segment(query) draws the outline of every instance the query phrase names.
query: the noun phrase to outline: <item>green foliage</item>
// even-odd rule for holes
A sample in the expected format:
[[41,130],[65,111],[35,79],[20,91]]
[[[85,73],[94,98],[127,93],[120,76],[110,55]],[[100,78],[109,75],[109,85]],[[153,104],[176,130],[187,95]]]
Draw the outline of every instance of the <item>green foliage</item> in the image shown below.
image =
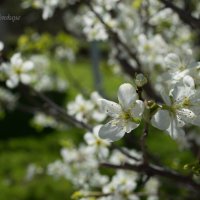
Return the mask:
[[194,174],[198,176],[200,176],[200,161],[195,161],[197,162],[186,164],[184,167],[184,169],[188,171],[193,173]]
[[141,5],[142,7],[143,0],[134,0],[132,4],[133,6],[133,8],[138,9],[140,9]]
[[[59,141],[66,137],[66,133],[50,133],[52,134],[40,136],[36,134],[35,137],[25,137],[17,139],[10,139],[5,141],[1,141],[0,144],[1,155],[0,160],[0,176],[1,200],[14,199],[24,200],[27,199],[35,199],[39,200],[48,199],[52,200],[57,199],[70,199],[64,197],[70,196],[73,190],[72,186],[67,181],[62,179],[58,180],[54,180],[52,177],[48,177],[45,173],[47,164],[59,158],[59,153],[60,147]],[[43,169],[42,173],[37,175],[34,179],[30,181],[26,179],[27,173],[27,168],[32,162]]]
[[45,53],[45,54],[52,51],[58,45],[63,47],[72,49],[75,53],[79,48],[79,45],[76,39],[66,33],[60,32],[56,35],[55,36],[50,34],[51,33],[45,33],[39,34],[36,32],[30,29],[29,29],[24,33],[26,34],[21,35],[18,40],[18,45],[19,51],[28,53],[26,52],[33,53],[33,52],[40,53]]
[[194,161],[195,158],[193,157],[192,153],[188,150],[181,149],[180,147],[175,140],[174,140],[167,134],[152,127],[151,128],[149,132],[151,132],[150,133],[147,140],[149,151],[160,160],[163,164],[164,165],[168,166],[176,170],[183,172],[183,173],[186,172],[183,168],[183,166],[187,163]]

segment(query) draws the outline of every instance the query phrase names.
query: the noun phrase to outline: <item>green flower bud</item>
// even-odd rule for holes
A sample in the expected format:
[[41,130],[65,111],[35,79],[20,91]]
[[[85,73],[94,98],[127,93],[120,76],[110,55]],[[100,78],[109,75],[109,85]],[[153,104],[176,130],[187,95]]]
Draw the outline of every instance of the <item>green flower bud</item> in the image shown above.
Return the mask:
[[147,82],[147,78],[142,74],[138,74],[136,77],[135,83],[137,87],[141,87],[145,85]]

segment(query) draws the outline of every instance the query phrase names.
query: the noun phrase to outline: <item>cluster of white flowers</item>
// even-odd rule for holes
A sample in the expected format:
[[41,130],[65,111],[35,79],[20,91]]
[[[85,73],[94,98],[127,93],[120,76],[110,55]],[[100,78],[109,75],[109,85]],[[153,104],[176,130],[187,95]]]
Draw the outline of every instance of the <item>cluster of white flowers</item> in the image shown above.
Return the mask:
[[74,62],[75,60],[75,55],[72,49],[60,46],[58,46],[55,50],[55,54],[56,58],[60,59],[61,60],[67,60],[71,62]]
[[67,81],[62,79],[59,77],[52,75],[48,58],[46,56],[37,54],[31,56],[27,59],[23,58],[21,54],[22,53],[16,53],[10,58],[10,62],[3,62],[0,66],[0,79],[5,80],[6,80],[6,83],[7,87],[11,88],[15,88],[20,83],[32,85],[36,90],[41,91],[49,91],[56,90],[61,92],[66,91],[68,85]]
[[78,187],[78,188],[87,189],[91,187],[99,187],[103,186],[107,181],[108,183],[108,177],[104,175],[101,175],[98,171],[98,162],[95,156],[93,149],[87,147],[83,145],[76,149],[75,148],[71,149],[63,148],[61,151],[62,160],[58,160],[53,163],[49,164],[48,169],[48,174],[57,177],[63,177],[71,181],[74,185]]
[[[87,37],[89,41],[96,40],[106,40],[108,37],[107,32],[104,26],[98,19],[93,12],[89,11],[91,12],[87,12],[83,19],[84,27],[83,31]],[[104,20],[106,24],[108,24],[110,28],[115,28],[116,24],[115,20],[111,18],[111,16],[110,15],[106,13],[103,15],[101,14],[105,12],[101,9],[99,10],[101,11],[100,13]]]
[[43,113],[36,113],[31,121],[34,126],[34,127],[43,128],[50,127],[48,128],[53,128],[59,130],[61,130],[66,129],[66,125],[64,125],[64,124],[57,121],[51,116],[46,115]]
[[102,98],[97,92],[93,92],[91,95],[89,100],[84,99],[84,98],[81,94],[77,95],[75,101],[71,102],[68,103],[67,108],[68,113],[73,116],[78,120],[86,122],[101,122],[106,118],[106,114],[105,114],[100,110],[99,106],[99,102],[98,100]]
[[150,68],[151,69],[156,65],[162,66],[164,57],[168,52],[168,48],[169,48],[166,42],[160,34],[157,34],[148,38],[147,37],[145,34],[141,34],[139,35],[138,36],[138,50],[140,58],[140,60],[142,60],[144,64],[144,65],[148,65]]
[[[158,103],[158,108],[156,112],[151,119],[151,124],[156,127],[162,130],[166,130],[173,138],[183,137],[184,132],[183,127],[190,124],[200,126],[200,91],[199,87],[195,86],[195,82],[192,76],[186,74],[196,75],[198,71],[199,67],[198,62],[191,67],[185,67],[180,61],[179,63],[173,62],[174,66],[179,65],[178,70],[183,68],[183,72],[177,72],[173,67],[174,74],[178,75],[171,79],[176,81],[174,85],[173,80],[171,85],[162,89],[160,93],[162,96],[164,104],[160,105]],[[104,139],[107,139],[111,141],[116,141],[123,137],[125,133],[128,133],[139,126],[144,110],[145,105],[143,101],[138,100],[138,95],[135,88],[131,84],[126,83],[119,86],[118,96],[119,104],[103,99],[101,100],[101,104],[103,111],[113,118],[111,121],[101,127],[99,132],[99,136]],[[169,57],[173,58],[170,62],[177,61],[174,59],[175,55],[171,56],[171,53],[167,58],[169,62]]]
[[[108,161],[112,164],[123,166],[124,163],[135,164],[141,164],[145,156],[134,150],[128,150],[128,153],[137,159],[132,159],[118,150],[110,148],[110,143],[122,139],[126,133],[130,133],[141,125],[145,127],[151,125],[167,133],[179,142],[188,147],[194,142],[199,145],[198,129],[193,129],[185,135],[185,128],[200,127],[200,62],[195,62],[190,58],[195,57],[191,50],[194,39],[189,27],[184,25],[178,15],[172,9],[164,7],[161,1],[153,0],[144,1],[128,0],[124,1],[116,0],[97,0],[80,3],[76,9],[66,9],[63,20],[68,31],[81,36],[85,35],[87,41],[93,41],[110,42],[108,47],[109,61],[112,65],[121,65],[121,68],[144,72],[151,81],[150,85],[162,97],[162,101],[157,102],[157,99],[146,99],[144,85],[149,83],[143,75],[136,76],[135,85],[126,82],[118,88],[118,103],[104,99],[96,92],[92,93],[89,99],[85,99],[82,94],[78,94],[75,99],[67,104],[67,113],[71,116],[84,123],[95,126],[92,132],[87,132],[84,136],[85,144],[81,144],[76,148],[62,148],[61,153],[62,158],[48,165],[48,173],[53,176],[64,177],[72,182],[79,189],[89,190],[98,189],[100,196],[97,200],[121,200],[125,199],[136,200],[140,199],[140,195],[145,195],[144,199],[151,200],[158,200],[159,181],[153,177],[149,179],[139,195],[135,192],[140,175],[134,172],[118,171],[112,176],[102,174],[99,169],[99,162]],[[30,84],[38,91],[56,90],[62,91],[66,90],[67,85],[65,81],[53,78],[46,71],[49,63],[42,58],[31,56],[27,62],[19,53],[15,53],[9,63],[1,63],[0,72],[5,73],[7,86],[11,88],[16,87],[19,83]],[[65,8],[79,0],[32,0],[22,3],[25,8],[32,6],[43,11],[42,18],[46,19],[51,18],[57,8]],[[74,50],[61,46],[56,46],[55,53],[56,59],[63,61],[67,59],[72,63],[75,59]],[[58,123],[51,117],[38,113],[34,118],[34,123],[49,127],[58,128]],[[183,1],[177,0],[175,5],[183,6]],[[5,46],[0,41],[0,53]],[[193,16],[197,15],[198,11],[193,11]],[[31,175],[34,168],[29,167]],[[82,200],[91,199],[83,196]],[[107,115],[111,118],[107,123]],[[9,99],[4,94],[5,100]],[[199,9],[200,3],[196,3]],[[133,81],[125,78],[128,82]]]
[[[48,174],[57,178],[63,177],[72,182],[77,188],[82,190],[78,192],[84,196],[91,195],[96,193],[96,189],[99,189],[98,193],[103,195],[96,199],[101,200],[112,200],[116,199],[123,200],[123,199],[138,200],[140,199],[138,195],[133,191],[136,189],[139,176],[139,174],[135,172],[131,172],[120,170],[115,173],[111,178],[111,180],[109,176],[101,174],[99,171],[99,163],[105,161],[109,161],[114,164],[122,164],[126,162],[133,164],[137,164],[141,163],[142,158],[142,154],[133,150],[123,149],[126,151],[132,156],[133,156],[138,160],[131,159],[122,153],[118,150],[113,150],[112,154],[108,149],[110,145],[108,141],[100,139],[98,133],[100,126],[95,126],[92,132],[87,132],[84,137],[85,141],[87,145],[81,145],[77,148],[63,148],[61,151],[62,160],[58,160],[48,165]],[[150,178],[143,189],[144,195],[149,199],[157,199],[158,188],[159,186],[158,180],[154,178]],[[90,191],[95,188],[95,192]]]

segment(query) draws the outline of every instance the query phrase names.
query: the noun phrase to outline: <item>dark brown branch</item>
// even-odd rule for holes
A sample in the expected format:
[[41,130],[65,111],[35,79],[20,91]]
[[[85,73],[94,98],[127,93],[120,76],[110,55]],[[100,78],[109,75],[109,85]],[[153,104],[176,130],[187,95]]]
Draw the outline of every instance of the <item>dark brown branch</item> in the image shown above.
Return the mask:
[[146,173],[147,175],[154,176],[164,177],[172,180],[183,185],[186,185],[198,192],[200,192],[200,184],[196,183],[193,179],[187,176],[184,176],[175,171],[170,170],[163,168],[159,166],[153,165],[152,164],[146,165],[142,164],[138,165],[132,165],[128,163],[124,163],[123,165],[118,165],[107,163],[101,163],[100,166],[102,167],[106,167],[115,169],[119,169],[135,171],[142,173]]
[[[24,90],[29,92],[29,95],[35,95],[35,96],[40,98],[45,106],[45,108],[43,107],[40,109],[45,113],[51,115],[51,116],[57,118],[55,119],[60,119],[64,121],[65,123],[69,123],[77,126],[78,127],[85,129],[89,131],[92,131],[92,127],[87,124],[83,122],[78,120],[72,116],[68,114],[66,110],[63,109],[46,96],[42,93],[37,91],[30,87],[26,85],[22,85],[21,83],[20,88],[22,90]],[[26,95],[27,97],[27,92]]]
[[120,152],[126,156],[126,157],[136,161],[140,161],[141,160],[132,155],[128,152],[128,148],[127,150],[123,148],[116,146],[118,145],[112,144],[111,148],[114,149],[118,150]]
[[[111,29],[108,25],[103,19],[99,13],[95,11],[95,10],[89,1],[86,4],[89,8],[95,15],[104,26],[107,31],[108,35],[112,42],[113,40],[113,44],[118,51],[116,58],[119,62],[124,72],[133,78],[135,78],[135,75],[139,73],[144,73],[142,69],[142,64],[139,58],[138,57],[137,52],[130,49],[127,44],[123,41],[121,39],[117,33]],[[144,86],[144,89],[147,94],[149,97],[161,102],[162,102],[162,100],[158,94],[157,94],[152,86],[149,81],[149,83]],[[121,57],[120,54],[118,46],[119,45],[127,52],[129,56],[135,60],[137,66],[131,66],[131,65],[128,61],[127,63],[127,59]]]

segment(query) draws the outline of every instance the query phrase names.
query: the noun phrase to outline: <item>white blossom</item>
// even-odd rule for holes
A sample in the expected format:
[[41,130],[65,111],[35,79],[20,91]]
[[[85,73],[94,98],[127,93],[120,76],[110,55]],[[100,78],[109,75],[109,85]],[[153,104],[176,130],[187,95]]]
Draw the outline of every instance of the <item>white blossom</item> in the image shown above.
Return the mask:
[[126,132],[128,133],[139,126],[144,109],[144,105],[142,101],[138,100],[138,96],[136,91],[134,87],[130,84],[126,83],[120,86],[118,92],[118,96],[119,104],[118,104],[114,102],[103,99],[101,100],[102,108],[107,114],[113,118],[111,121],[101,127],[99,132],[99,136],[104,139],[107,139],[111,141],[115,141],[118,140],[123,137]]
[[87,144],[92,148],[94,148],[95,152],[99,155],[97,156],[104,158],[108,156],[109,152],[108,148],[107,148],[110,144],[107,140],[103,140],[100,138],[99,138],[98,134],[99,130],[101,127],[101,125],[98,125],[93,128],[93,132],[91,133],[92,132],[87,132],[84,136],[84,138]]
[[8,77],[6,83],[8,87],[13,88],[17,86],[20,82],[25,84],[29,84],[32,81],[31,72],[33,70],[34,66],[33,62],[29,61],[30,60],[24,61],[22,58],[20,53],[15,53],[11,58],[10,63],[6,64],[5,70]]
[[192,124],[199,126],[200,119],[199,116],[200,110],[199,106],[200,98],[200,92],[195,90],[194,85],[194,80],[189,76],[185,76],[182,81],[175,85],[174,89],[171,90],[169,95],[163,90],[161,93],[164,101],[167,105],[163,105],[161,109],[158,110],[154,116],[153,116],[151,121],[152,125],[162,130],[167,130],[167,131],[171,136],[175,138],[179,136],[182,136],[184,132],[181,128],[185,125],[189,123]]

